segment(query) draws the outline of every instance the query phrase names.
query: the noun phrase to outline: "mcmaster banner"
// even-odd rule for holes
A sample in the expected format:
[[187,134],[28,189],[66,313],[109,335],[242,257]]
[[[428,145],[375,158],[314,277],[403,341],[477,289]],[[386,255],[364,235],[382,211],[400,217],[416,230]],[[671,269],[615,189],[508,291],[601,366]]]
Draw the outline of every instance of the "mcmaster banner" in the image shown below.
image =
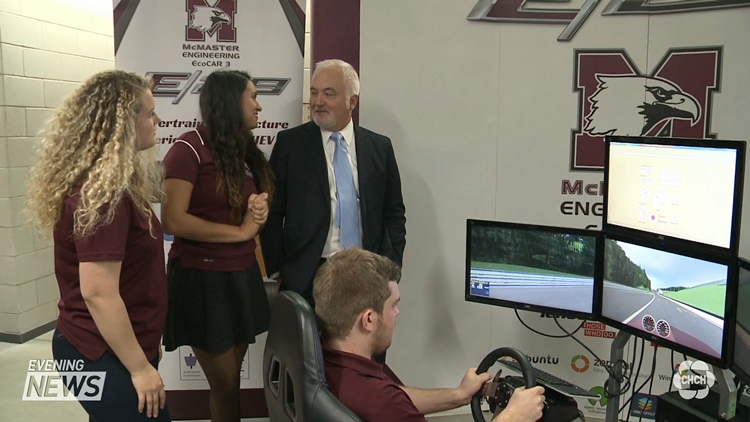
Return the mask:
[[[115,31],[116,67],[143,75],[153,80],[153,93],[156,99],[156,111],[162,120],[158,131],[159,157],[163,157],[179,136],[200,124],[198,100],[205,77],[215,70],[235,69],[249,72],[256,85],[262,110],[257,128],[253,131],[256,143],[268,158],[272,150],[278,131],[301,124],[302,90],[305,12],[305,0],[260,0],[250,1],[228,0],[116,0],[113,5]],[[206,379],[189,346],[164,355],[160,369],[167,390],[208,389]],[[243,364],[241,387],[246,388],[262,388],[262,358],[265,335],[261,335],[256,344],[251,344]],[[165,238],[165,252],[169,250],[170,238]]]

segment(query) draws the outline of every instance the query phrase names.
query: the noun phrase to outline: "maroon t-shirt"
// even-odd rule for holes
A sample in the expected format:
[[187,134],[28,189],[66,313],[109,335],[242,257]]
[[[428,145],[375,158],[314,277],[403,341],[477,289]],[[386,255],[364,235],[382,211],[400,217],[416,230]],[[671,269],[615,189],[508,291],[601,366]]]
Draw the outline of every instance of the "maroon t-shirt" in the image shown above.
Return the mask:
[[58,327],[67,340],[88,359],[95,361],[111,349],[101,335],[81,294],[79,268],[79,262],[122,261],[119,283],[119,292],[126,307],[134,333],[147,358],[151,360],[157,358],[165,325],[167,305],[167,291],[162,228],[156,216],[152,214],[151,221],[153,237],[150,231],[148,218],[135,204],[130,196],[125,194],[117,206],[112,223],[97,228],[94,233],[82,239],[74,236],[74,212],[79,207],[81,183],[73,188],[64,202],[61,217],[53,230],[55,270],[60,292]]
[[381,364],[361,356],[341,351],[323,348],[325,367],[326,380],[331,391],[341,402],[366,422],[426,422],[425,416],[418,410],[405,391],[386,375]]
[[[165,178],[177,178],[191,183],[193,187],[187,213],[207,221],[239,226],[239,223],[231,219],[231,207],[226,189],[217,190],[217,170],[208,143],[208,133],[202,125],[195,130],[182,134],[170,149],[164,158]],[[181,258],[181,267],[205,270],[224,271],[236,271],[249,268],[254,264],[256,243],[254,239],[236,243],[210,243],[175,237],[169,253],[169,258]],[[245,179],[245,188],[243,203],[247,203],[249,196],[258,192],[254,179],[248,169]]]

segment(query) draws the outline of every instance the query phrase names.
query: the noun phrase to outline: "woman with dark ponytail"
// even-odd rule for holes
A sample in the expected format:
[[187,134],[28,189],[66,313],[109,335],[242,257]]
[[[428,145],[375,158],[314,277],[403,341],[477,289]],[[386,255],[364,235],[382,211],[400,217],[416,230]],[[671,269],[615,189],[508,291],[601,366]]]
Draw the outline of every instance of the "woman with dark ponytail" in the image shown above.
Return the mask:
[[273,173],[263,153],[255,144],[252,131],[257,125],[261,106],[257,100],[257,90],[249,74],[239,71],[215,71],[207,77],[200,96],[200,110],[203,123],[193,130],[180,136],[164,158],[165,174],[164,191],[166,199],[162,206],[162,221],[165,232],[174,235],[167,268],[169,292],[169,303],[164,343],[168,352],[186,344],[191,346],[209,382],[212,421],[240,421],[239,389],[240,385],[240,368],[249,343],[255,343],[255,337],[268,329],[270,311],[255,253],[256,245],[255,236],[265,222],[273,195]]

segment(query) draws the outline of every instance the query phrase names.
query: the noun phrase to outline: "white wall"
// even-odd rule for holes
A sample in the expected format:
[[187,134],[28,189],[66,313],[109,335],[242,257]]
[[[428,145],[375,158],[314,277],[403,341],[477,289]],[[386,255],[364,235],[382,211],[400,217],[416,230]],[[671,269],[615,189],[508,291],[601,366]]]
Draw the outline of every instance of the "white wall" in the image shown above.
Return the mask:
[[0,5],[0,138],[0,334],[19,335],[56,320],[59,293],[53,271],[53,256],[50,242],[41,240],[26,223],[23,213],[29,169],[34,161],[35,149],[40,140],[38,135],[51,111],[60,105],[64,97],[95,72],[114,67],[114,47],[111,3],[99,0],[1,0]]
[[[468,11],[466,2],[440,2],[439,6],[428,2],[362,1],[360,123],[367,128],[391,137],[401,173],[407,220],[407,244],[400,287],[402,298],[394,343],[388,353],[388,361],[407,385],[427,387],[456,386],[467,368],[477,365],[490,349],[489,329],[498,328],[489,306],[464,303],[465,221],[467,217],[491,219],[496,215],[498,163],[498,116],[501,112],[498,94],[500,65],[497,55],[501,37],[492,25],[474,27],[468,32],[469,22],[460,22]],[[484,58],[477,67],[477,57]]]

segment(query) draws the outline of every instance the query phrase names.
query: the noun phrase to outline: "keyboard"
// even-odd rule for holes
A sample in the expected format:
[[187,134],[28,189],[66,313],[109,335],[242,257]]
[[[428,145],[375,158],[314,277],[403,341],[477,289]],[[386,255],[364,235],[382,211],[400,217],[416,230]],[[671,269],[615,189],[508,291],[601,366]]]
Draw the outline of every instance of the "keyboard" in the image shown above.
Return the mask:
[[[534,367],[534,372],[537,384],[549,389],[556,391],[566,396],[573,397],[600,399],[599,394],[592,393],[588,390],[578,386],[558,377]],[[514,360],[505,360],[501,359],[496,362],[520,374],[523,374],[520,365]]]

